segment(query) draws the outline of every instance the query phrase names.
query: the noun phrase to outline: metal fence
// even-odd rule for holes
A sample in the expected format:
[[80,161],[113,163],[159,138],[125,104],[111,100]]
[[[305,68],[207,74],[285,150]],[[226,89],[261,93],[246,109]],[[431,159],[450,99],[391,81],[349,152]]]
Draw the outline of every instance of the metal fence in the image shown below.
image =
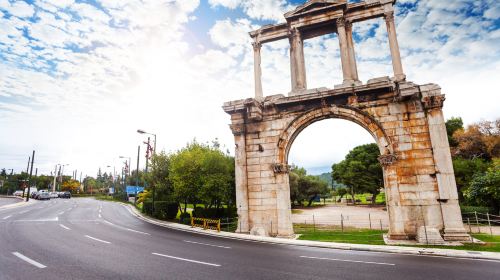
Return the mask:
[[466,212],[462,213],[463,222],[465,226],[469,233],[488,233],[491,235],[500,235],[500,216],[487,213],[480,213],[475,211],[473,212]]

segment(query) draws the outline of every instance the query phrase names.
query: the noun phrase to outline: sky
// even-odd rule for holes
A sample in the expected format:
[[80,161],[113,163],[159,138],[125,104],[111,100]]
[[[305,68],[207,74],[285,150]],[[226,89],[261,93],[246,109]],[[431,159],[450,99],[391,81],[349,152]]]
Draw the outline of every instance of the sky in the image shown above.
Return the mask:
[[[283,14],[306,1],[262,0],[38,0],[21,1],[0,0],[0,168],[25,170],[32,150],[36,150],[35,165],[40,173],[49,174],[58,163],[67,164],[66,175],[76,169],[84,175],[95,176],[100,167],[103,171],[120,170],[123,164],[119,156],[132,157],[134,165],[138,147],[147,137],[136,132],[139,128],[157,134],[157,151],[174,152],[194,139],[200,142],[210,142],[215,139],[234,154],[234,141],[229,126],[229,116],[220,108],[224,102],[253,96],[253,53],[248,32],[266,24],[284,22]],[[496,0],[398,0],[395,8],[397,31],[404,70],[408,80],[419,84],[438,83],[447,98],[444,108],[445,118],[461,116],[466,124],[500,117],[498,80],[500,76],[500,2]],[[325,120],[311,125],[300,134],[292,146],[289,162],[304,167],[312,174],[328,171],[332,163],[340,161],[354,146],[375,141],[364,129],[355,124],[339,120]],[[354,24],[355,51],[361,81],[392,74],[392,70],[385,24],[381,18]],[[342,82],[338,40],[334,34],[304,41],[308,88],[332,87]],[[263,87],[265,95],[286,94],[290,91],[289,48],[287,39],[264,45],[262,51]],[[140,165],[144,166],[144,157],[141,151]]]

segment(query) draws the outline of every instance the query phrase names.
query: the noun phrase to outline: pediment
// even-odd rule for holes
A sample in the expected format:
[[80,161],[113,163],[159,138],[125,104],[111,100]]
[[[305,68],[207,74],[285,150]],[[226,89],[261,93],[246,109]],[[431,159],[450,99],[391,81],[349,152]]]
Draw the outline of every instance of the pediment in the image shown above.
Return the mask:
[[342,9],[342,5],[347,5],[347,0],[310,0],[305,3],[304,4],[299,6],[295,9],[284,14],[284,18],[288,18],[301,15],[306,14],[313,12],[327,9],[334,8]]

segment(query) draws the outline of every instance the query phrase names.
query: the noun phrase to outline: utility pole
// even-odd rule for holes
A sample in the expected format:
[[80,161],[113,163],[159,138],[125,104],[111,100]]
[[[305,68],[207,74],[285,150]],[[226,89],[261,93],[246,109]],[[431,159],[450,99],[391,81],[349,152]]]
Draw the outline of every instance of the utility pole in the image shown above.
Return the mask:
[[139,167],[140,151],[140,145],[138,145],[137,163],[136,176],[136,180],[135,193],[134,204],[136,204],[137,200],[137,188],[139,184]]
[[[26,170],[26,174],[28,174],[30,163],[31,157],[29,157],[28,162],[27,169]],[[25,194],[25,189],[27,188],[23,188],[23,198]]]
[[26,196],[26,202],[28,202],[29,201],[30,191],[31,178],[33,169],[34,160],[35,154],[35,150],[33,150],[33,153],[31,159],[31,166],[29,175],[28,180],[28,194]]
[[52,192],[55,192],[56,188],[57,171],[57,168],[58,164],[56,164],[54,173],[53,182],[52,188]]

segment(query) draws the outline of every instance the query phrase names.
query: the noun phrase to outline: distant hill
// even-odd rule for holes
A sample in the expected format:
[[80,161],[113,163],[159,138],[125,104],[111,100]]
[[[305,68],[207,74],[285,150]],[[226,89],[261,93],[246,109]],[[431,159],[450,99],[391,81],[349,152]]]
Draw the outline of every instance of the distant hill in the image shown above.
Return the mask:
[[330,188],[332,185],[331,172],[325,172],[327,173],[323,173],[319,175],[314,175],[317,177],[321,180],[327,183]]
[[[332,185],[331,172],[327,172],[319,175],[314,175],[317,177],[321,180],[327,183],[329,187],[332,187]],[[334,186],[333,187],[335,189],[339,187],[346,187],[342,184],[338,183],[334,181],[333,182]]]

